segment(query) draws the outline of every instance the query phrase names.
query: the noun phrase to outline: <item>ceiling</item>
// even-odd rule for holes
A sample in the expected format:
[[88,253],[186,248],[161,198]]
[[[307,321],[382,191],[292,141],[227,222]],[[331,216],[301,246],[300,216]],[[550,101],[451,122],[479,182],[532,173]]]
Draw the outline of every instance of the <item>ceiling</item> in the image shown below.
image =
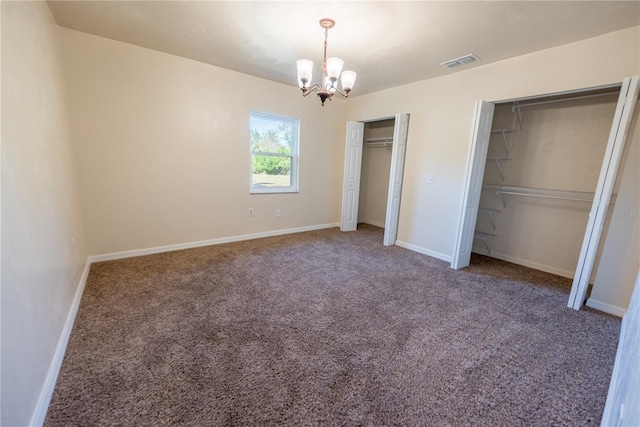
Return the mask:
[[[358,77],[352,96],[358,95],[451,73],[626,28],[640,24],[640,1],[388,1],[384,2],[362,1],[285,2],[253,1],[48,1],[51,11],[60,26],[188,58],[259,77],[296,86],[296,59],[305,58],[314,60],[314,81],[318,80],[322,58],[323,30],[318,24],[319,18],[328,17],[336,19],[336,27],[329,31],[328,56],[340,56],[345,62],[345,68],[357,71]],[[474,53],[481,61],[451,69],[441,67],[440,62]]]

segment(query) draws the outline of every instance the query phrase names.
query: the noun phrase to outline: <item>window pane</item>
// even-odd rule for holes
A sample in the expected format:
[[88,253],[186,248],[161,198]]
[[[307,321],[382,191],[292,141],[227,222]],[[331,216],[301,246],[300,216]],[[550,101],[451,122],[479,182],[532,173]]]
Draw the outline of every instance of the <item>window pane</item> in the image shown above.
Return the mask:
[[292,157],[286,157],[272,156],[252,155],[252,186],[257,188],[280,187],[288,187],[292,185],[291,178]]
[[258,112],[250,112],[250,145],[251,159],[250,192],[261,193],[269,193],[298,192],[298,178],[299,120],[294,118]]
[[251,118],[251,150],[256,151],[272,153],[282,153],[291,154],[293,124],[286,121],[270,119],[253,116]]

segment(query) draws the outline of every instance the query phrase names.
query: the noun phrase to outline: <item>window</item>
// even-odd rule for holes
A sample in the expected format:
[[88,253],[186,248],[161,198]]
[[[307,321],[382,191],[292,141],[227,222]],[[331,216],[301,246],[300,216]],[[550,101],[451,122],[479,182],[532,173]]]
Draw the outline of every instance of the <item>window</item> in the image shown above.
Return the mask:
[[298,156],[299,120],[292,118],[262,113],[250,112],[250,140],[251,160],[250,193],[267,193],[298,192]]

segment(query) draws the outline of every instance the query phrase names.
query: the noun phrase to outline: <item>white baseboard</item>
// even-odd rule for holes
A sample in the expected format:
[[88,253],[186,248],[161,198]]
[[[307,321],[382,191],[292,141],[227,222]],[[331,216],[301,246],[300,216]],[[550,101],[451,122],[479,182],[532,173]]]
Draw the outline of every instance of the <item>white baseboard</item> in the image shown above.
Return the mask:
[[615,316],[622,317],[627,313],[627,309],[623,309],[623,308],[602,302],[598,300],[594,300],[593,298],[588,298],[585,305],[589,307]]
[[411,244],[398,240],[396,240],[395,244],[403,248],[407,249],[442,260],[448,262],[452,262],[452,257],[449,255],[435,251],[430,250],[416,245]]
[[42,426],[44,422],[59,373],[75,319],[85,287],[91,264],[95,262],[120,259],[138,256],[198,247],[282,235],[338,227],[338,223],[318,225],[251,234],[173,245],[98,255],[88,257],[69,311],[43,386],[30,421],[29,426]]
[[77,288],[61,334],[43,386],[30,421],[30,426],[42,426],[44,422],[50,402],[55,386],[61,367],[68,342],[75,320],[86,283],[90,268],[91,262],[87,260]]
[[385,228],[385,223],[367,219],[362,219],[357,221],[359,222],[357,223],[363,223],[378,227],[383,228]]
[[154,254],[192,248],[242,241],[282,235],[298,233],[329,228],[339,227],[339,223],[331,223],[329,224],[324,224],[287,229],[226,237],[186,243],[169,245],[142,249],[95,255],[89,257],[89,262],[100,262]]
[[490,255],[485,249],[473,247],[472,252],[488,256],[505,261],[553,274],[566,278],[573,279],[575,275],[575,271],[571,271],[560,269],[550,266],[527,260],[499,253],[492,251]]

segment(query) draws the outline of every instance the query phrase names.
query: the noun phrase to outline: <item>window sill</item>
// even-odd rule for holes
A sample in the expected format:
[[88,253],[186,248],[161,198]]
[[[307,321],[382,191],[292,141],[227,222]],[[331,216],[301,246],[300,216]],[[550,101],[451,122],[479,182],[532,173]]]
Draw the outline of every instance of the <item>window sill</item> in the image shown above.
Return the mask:
[[271,189],[267,189],[261,190],[251,189],[250,191],[250,195],[263,194],[298,194],[300,190],[293,190],[289,189],[283,190]]

